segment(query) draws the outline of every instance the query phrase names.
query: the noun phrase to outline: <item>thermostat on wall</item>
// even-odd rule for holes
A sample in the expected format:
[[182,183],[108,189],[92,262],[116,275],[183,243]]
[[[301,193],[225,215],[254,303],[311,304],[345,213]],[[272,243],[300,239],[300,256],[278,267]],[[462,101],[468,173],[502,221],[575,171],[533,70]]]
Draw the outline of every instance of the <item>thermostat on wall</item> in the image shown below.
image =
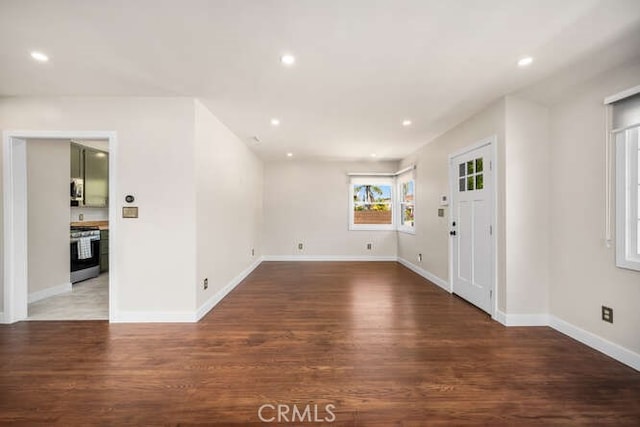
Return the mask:
[[443,206],[447,206],[449,204],[447,195],[444,195],[444,194],[440,196],[440,204]]

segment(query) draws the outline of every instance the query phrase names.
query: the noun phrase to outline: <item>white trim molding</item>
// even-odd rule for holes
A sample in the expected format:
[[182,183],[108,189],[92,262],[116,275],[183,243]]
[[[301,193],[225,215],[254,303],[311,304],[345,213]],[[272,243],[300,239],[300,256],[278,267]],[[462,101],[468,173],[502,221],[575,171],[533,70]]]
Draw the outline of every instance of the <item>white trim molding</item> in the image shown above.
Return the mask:
[[192,323],[196,322],[195,313],[192,311],[173,311],[169,312],[153,311],[118,311],[109,319],[110,323]]
[[549,326],[549,315],[545,313],[521,314],[507,314],[497,309],[496,314],[493,319],[506,326],[512,327],[527,326]]
[[629,97],[633,96],[640,93],[640,85],[633,87],[615,94],[609,96],[604,99],[603,104],[608,105]]
[[640,354],[634,352],[628,349],[585,330],[566,321],[555,316],[543,313],[537,314],[508,314],[498,310],[494,318],[498,322],[508,327],[529,326],[547,326],[559,332],[580,342],[585,345],[602,353],[636,370],[640,371]]
[[51,287],[34,292],[28,294],[28,303],[30,304],[54,296],[72,291],[72,283],[68,282],[63,284]]
[[5,323],[4,318],[4,312],[2,311],[0,311],[0,324],[4,324]]
[[440,287],[451,294],[451,289],[448,281],[445,280],[426,270],[411,263],[405,259],[398,257],[397,262],[419,275]]
[[261,257],[239,274],[223,288],[217,292],[198,308],[195,316],[197,322],[207,314],[221,301],[238,285],[254,271],[263,261],[263,257]]
[[318,255],[268,255],[263,257],[264,261],[325,261],[354,262],[364,261],[368,262],[391,261],[396,261],[399,259],[394,256],[340,256]]
[[633,368],[640,372],[640,354],[634,352],[626,348],[596,335],[555,316],[549,316],[549,326],[554,329],[604,354],[624,364]]

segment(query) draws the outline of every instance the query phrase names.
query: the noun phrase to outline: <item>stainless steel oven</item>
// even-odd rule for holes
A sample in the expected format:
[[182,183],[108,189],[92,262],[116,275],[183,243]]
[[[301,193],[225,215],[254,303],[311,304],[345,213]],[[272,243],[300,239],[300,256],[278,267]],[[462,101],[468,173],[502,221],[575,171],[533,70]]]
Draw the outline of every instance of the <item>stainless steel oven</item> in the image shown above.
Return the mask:
[[71,282],[74,283],[91,278],[96,277],[100,274],[100,233],[99,229],[87,227],[72,227],[70,234],[70,256]]

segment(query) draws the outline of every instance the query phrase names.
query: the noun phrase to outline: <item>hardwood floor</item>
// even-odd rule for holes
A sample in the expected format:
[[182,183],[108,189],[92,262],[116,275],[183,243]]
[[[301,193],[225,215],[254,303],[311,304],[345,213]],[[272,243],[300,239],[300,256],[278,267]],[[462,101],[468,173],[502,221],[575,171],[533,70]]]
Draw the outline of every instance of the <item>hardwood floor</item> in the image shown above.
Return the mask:
[[259,408],[263,419],[277,421],[278,408],[290,422],[294,410],[308,419],[335,420],[333,425],[360,426],[421,425],[640,425],[640,373],[549,328],[505,328],[462,300],[440,289],[396,263],[291,263],[264,263],[198,324],[109,324],[105,322],[24,322],[0,327],[0,423],[80,425],[260,425]]

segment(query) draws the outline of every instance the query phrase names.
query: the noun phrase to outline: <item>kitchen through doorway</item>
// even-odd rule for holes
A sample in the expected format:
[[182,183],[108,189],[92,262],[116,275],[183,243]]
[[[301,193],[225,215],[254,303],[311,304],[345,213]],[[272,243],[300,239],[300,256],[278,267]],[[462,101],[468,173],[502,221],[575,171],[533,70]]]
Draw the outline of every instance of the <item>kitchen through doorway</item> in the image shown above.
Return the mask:
[[115,132],[16,132],[4,131],[4,151],[5,181],[5,255],[4,323],[11,323],[22,320],[109,320],[113,314],[114,286],[112,251],[113,231],[111,224],[110,196],[114,192],[113,183],[112,155],[115,147]]
[[27,162],[28,297],[28,320],[109,320],[108,282],[109,255],[109,144],[107,139],[72,139],[68,140],[52,139],[27,139]]

